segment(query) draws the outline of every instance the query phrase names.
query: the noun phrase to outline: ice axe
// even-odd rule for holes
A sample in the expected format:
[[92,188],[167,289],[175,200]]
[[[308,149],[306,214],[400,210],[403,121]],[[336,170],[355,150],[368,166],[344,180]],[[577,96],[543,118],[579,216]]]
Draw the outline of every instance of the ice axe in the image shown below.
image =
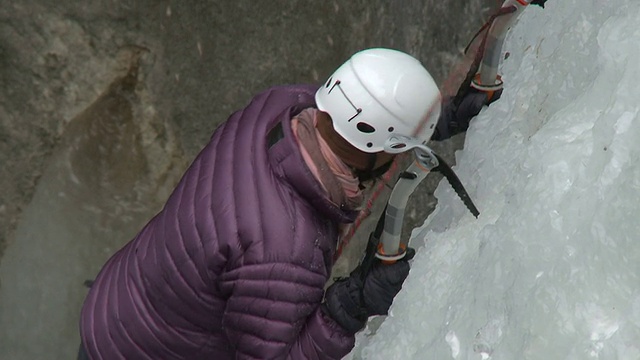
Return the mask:
[[437,171],[441,172],[469,210],[474,216],[478,218],[479,212],[456,174],[444,160],[418,139],[402,135],[392,134],[385,144],[384,151],[393,154],[397,154],[409,151],[413,151],[415,158],[406,170],[401,173],[391,193],[390,197],[374,231],[370,235],[369,242],[365,257],[362,262],[363,274],[367,273],[374,259],[377,258],[387,263],[392,263],[405,257],[408,240],[402,241],[401,234],[406,206],[410,196],[421,181],[432,171]]
[[502,48],[508,31],[523,12],[528,5],[537,5],[543,8],[547,0],[505,0],[499,10],[493,15],[488,20],[478,31],[474,36],[465,50],[466,54],[474,41],[484,32],[478,49],[475,54],[473,62],[453,101],[456,106],[458,106],[467,92],[472,88],[486,93],[490,101],[494,94],[503,88],[503,82],[498,72],[498,67],[502,58]]
[[[385,209],[381,215],[375,230],[370,235],[369,242],[366,253],[361,265],[365,269],[371,266],[374,258],[402,259],[405,255],[404,250],[407,244],[400,241],[400,236],[405,207],[409,196],[429,171],[439,171],[444,175],[470,211],[477,217],[479,213],[459,180],[451,168],[436,154],[423,144],[412,140],[404,145],[412,146],[416,155],[416,161],[405,171],[400,174],[398,182]],[[475,54],[473,62],[453,101],[456,108],[471,88],[480,91],[486,92],[490,101],[494,94],[503,88],[502,78],[498,74],[498,66],[502,58],[502,48],[507,32],[528,5],[537,5],[543,8],[547,0],[505,0],[501,7],[485,24],[475,35],[470,44],[482,34],[481,43]],[[397,142],[398,149],[389,151],[395,154],[408,150]],[[469,51],[470,45],[465,51]]]

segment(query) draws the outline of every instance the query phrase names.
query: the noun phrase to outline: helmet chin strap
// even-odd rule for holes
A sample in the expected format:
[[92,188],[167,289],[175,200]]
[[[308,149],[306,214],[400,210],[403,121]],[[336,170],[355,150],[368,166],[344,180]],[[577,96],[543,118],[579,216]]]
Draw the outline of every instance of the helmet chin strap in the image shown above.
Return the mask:
[[354,175],[358,178],[361,183],[377,178],[381,176],[388,171],[391,166],[393,162],[394,158],[391,159],[385,163],[375,168],[378,159],[378,155],[375,153],[368,153],[368,161],[367,168],[363,170],[359,169],[353,169]]
[[376,163],[377,161],[377,154],[375,153],[368,153],[368,158],[367,171],[373,171]]

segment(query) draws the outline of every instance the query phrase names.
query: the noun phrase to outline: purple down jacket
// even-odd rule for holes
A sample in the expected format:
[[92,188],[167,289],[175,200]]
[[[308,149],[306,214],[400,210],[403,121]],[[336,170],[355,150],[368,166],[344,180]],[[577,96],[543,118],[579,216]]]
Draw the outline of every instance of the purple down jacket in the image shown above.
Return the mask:
[[235,113],[216,130],[208,144],[193,162],[161,211],[141,231],[138,235],[107,262],[94,283],[83,306],[81,316],[81,333],[82,341],[91,359],[189,359],[339,359],[350,351],[355,339],[321,311],[323,288],[329,276],[336,244],[338,223],[353,221],[356,213],[334,206],[326,197],[322,188],[305,164],[292,133],[289,119],[305,108],[314,106],[315,86],[289,86],[272,88],[256,96],[246,108]]

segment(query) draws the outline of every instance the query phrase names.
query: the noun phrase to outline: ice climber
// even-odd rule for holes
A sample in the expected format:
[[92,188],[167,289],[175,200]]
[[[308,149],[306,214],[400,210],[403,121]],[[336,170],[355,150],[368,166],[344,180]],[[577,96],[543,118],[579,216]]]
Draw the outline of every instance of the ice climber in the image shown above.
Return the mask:
[[255,96],[247,106],[231,115],[213,134],[209,142],[194,160],[162,209],[138,234],[107,261],[90,289],[81,312],[81,342],[79,359],[186,359],[340,359],[354,347],[354,334],[363,328],[369,316],[386,314],[410,269],[406,259],[391,265],[375,264],[364,281],[352,276],[323,290],[331,273],[340,227],[354,220],[362,201],[362,185],[373,181],[387,170],[394,156],[381,151],[389,134],[395,133],[427,139],[442,140],[467,129],[469,121],[488,102],[486,94],[470,91],[457,108],[441,105],[440,92],[431,76],[418,60],[398,50],[375,48],[355,53],[320,86],[300,85],[273,87]]

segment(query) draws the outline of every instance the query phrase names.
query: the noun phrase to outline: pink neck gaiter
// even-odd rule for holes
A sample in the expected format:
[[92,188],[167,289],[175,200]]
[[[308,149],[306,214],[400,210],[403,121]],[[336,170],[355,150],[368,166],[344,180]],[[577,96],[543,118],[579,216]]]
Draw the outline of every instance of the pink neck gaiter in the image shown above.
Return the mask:
[[346,203],[352,209],[357,208],[362,201],[363,196],[359,186],[359,181],[353,174],[350,169],[331,149],[327,143],[322,137],[316,128],[318,109],[309,108],[304,110],[292,119],[292,128],[305,162],[315,176],[329,194],[331,200],[337,204]]

